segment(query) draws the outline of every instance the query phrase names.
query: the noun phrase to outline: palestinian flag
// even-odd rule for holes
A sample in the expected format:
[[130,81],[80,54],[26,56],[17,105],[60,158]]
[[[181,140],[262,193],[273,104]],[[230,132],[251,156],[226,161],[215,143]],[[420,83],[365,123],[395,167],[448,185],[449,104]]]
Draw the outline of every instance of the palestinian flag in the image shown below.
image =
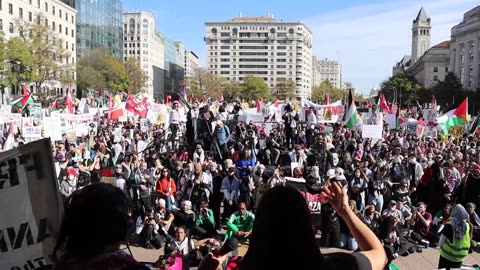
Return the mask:
[[34,102],[32,94],[28,94],[28,95],[22,97],[10,103],[10,105],[15,106],[20,108],[25,109],[26,106],[30,104],[33,104]]
[[56,110],[60,109],[59,108],[58,101],[56,98],[54,102],[51,106],[51,109]]
[[446,113],[440,117],[437,118],[437,123],[440,125],[442,134],[447,135],[450,128],[456,126],[465,125],[469,122],[467,121],[468,103],[468,98],[466,98],[459,104],[455,104],[450,107],[446,109]]
[[396,128],[398,129],[403,122],[403,120],[400,116],[400,109],[398,106],[396,113]]
[[480,120],[478,115],[472,123],[471,123],[469,131],[469,134],[473,134],[473,133],[477,132],[477,131],[480,126]]
[[7,137],[4,143],[3,147],[3,151],[5,151],[9,150],[13,148],[15,144],[14,133],[14,121],[10,122],[10,125]]
[[352,90],[349,91],[348,102],[348,109],[346,112],[344,120],[345,120],[345,124],[348,128],[352,128],[355,127],[356,124],[359,119],[360,119],[358,114],[357,111],[353,95]]

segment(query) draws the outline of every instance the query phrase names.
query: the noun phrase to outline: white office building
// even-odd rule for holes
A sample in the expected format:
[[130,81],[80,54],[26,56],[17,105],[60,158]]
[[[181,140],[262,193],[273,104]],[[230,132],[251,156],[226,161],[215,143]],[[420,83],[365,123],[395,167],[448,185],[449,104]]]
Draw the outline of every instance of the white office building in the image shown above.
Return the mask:
[[126,60],[131,57],[138,59],[143,70],[148,77],[146,85],[143,91],[146,97],[153,99],[154,89],[158,88],[157,92],[163,90],[163,83],[165,55],[164,43],[158,35],[155,26],[155,18],[153,14],[149,12],[127,12],[123,14],[124,30],[124,51],[123,55]]
[[199,58],[193,51],[189,50],[188,49],[185,53],[185,77],[187,78],[191,78],[195,76],[195,73],[199,66]]
[[476,90],[480,88],[480,6],[477,6],[464,14],[463,21],[456,25],[451,30],[450,55],[449,70],[455,73],[460,80],[465,89]]
[[319,73],[319,79],[318,84],[319,84],[324,81],[330,81],[333,87],[340,89],[342,88],[342,68],[341,64],[337,61],[325,59],[323,60],[317,61],[318,65]]
[[312,33],[306,25],[300,22],[288,22],[274,19],[272,13],[264,17],[245,17],[241,15],[228,21],[214,22],[206,22],[206,31],[205,35],[207,67],[211,74],[231,80],[242,82],[246,76],[253,76],[263,78],[274,94],[277,90],[278,82],[284,80],[293,80],[296,85],[296,93],[298,97],[310,97],[312,88]]
[[[62,64],[69,70],[69,76],[76,80],[75,68],[76,58],[76,15],[77,11],[59,0],[0,0],[0,30],[3,34],[5,40],[19,35],[19,30],[16,23],[17,20],[23,20],[30,23],[40,18],[43,22],[57,34],[57,41],[69,52],[70,56],[62,60]],[[41,90],[43,91],[50,90],[56,90],[58,94],[66,93],[67,86],[62,84],[58,81],[51,80],[44,83]],[[15,90],[7,89],[2,97],[0,103],[10,101],[16,93]],[[34,93],[40,89],[35,89],[34,83],[27,84],[27,88]],[[71,87],[75,90],[75,84]]]

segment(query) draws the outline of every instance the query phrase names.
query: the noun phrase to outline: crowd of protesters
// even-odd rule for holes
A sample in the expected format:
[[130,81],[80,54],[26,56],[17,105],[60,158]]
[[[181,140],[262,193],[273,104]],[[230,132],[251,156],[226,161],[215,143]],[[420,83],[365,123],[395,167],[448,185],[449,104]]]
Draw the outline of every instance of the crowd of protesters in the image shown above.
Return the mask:
[[[139,119],[121,123],[102,118],[97,126],[91,127],[90,135],[70,142],[66,136],[55,143],[53,152],[61,195],[66,199],[75,191],[100,182],[110,182],[122,190],[131,205],[130,216],[142,245],[149,249],[164,247],[165,255],[180,253],[186,255],[197,247],[235,236],[243,244],[248,244],[254,222],[257,205],[264,192],[274,187],[287,185],[293,179],[304,184],[309,193],[319,194],[329,182],[335,181],[348,188],[349,207],[377,236],[383,245],[390,260],[416,252],[422,252],[422,248],[439,247],[442,266],[458,266],[480,239],[480,220],[476,207],[480,202],[480,144],[478,135],[467,134],[460,138],[448,137],[444,140],[407,134],[402,129],[392,130],[385,126],[382,140],[363,139],[361,132],[345,128],[339,124],[332,124],[333,132],[327,134],[319,131],[314,109],[307,110],[304,121],[300,121],[300,114],[289,103],[284,108],[281,122],[268,123],[240,122],[238,116],[242,109],[239,104],[221,104],[215,115],[207,105],[193,104],[186,109],[186,123],[182,122],[178,109],[181,103],[174,103],[170,111],[170,126],[153,126],[148,130],[141,129]],[[351,231],[333,207],[323,201],[320,222],[315,226],[322,246],[358,250],[359,246]],[[451,247],[458,237],[469,242],[459,251]],[[114,140],[114,128],[122,128],[121,139]],[[218,234],[225,229],[224,237]]]

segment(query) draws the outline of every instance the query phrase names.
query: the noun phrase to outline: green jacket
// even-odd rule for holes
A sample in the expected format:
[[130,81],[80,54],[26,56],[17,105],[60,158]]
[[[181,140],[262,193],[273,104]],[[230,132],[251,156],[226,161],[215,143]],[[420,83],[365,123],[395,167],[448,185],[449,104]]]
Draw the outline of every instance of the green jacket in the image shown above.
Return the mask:
[[226,224],[227,225],[227,229],[230,231],[236,232],[240,230],[245,231],[251,231],[253,227],[255,216],[252,212],[248,211],[242,216],[239,210],[238,212],[233,213],[229,219]]
[[208,214],[208,217],[201,212],[200,212],[199,216],[198,216],[196,221],[196,225],[202,225],[203,223],[208,221],[214,225],[215,225],[214,217],[213,213],[214,212],[210,209],[207,210]]

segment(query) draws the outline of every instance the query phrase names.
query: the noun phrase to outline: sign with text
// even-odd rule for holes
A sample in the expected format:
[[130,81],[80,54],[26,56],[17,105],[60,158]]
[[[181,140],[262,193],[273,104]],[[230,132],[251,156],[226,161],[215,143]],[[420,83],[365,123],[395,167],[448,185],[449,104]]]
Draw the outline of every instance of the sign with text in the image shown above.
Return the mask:
[[362,138],[383,139],[382,138],[383,130],[383,126],[381,125],[364,125],[366,124],[362,125]]
[[61,124],[60,117],[47,117],[45,118],[44,119],[44,129],[45,137],[49,137],[53,141],[57,141],[62,140],[62,128]]
[[465,131],[465,125],[461,125],[457,126],[454,126],[449,128],[449,133],[452,137],[456,138],[460,138],[464,135]]
[[61,221],[62,203],[58,190],[57,182],[55,177],[52,157],[51,143],[50,139],[42,139],[2,153],[0,157],[0,169],[2,173],[0,177],[0,205],[5,206],[0,213],[0,269],[34,269],[53,264],[48,260],[56,242],[55,235],[58,235]]
[[33,126],[31,127],[24,127],[22,133],[24,134],[22,134],[26,143],[32,142],[38,140],[42,138],[42,132],[41,127]]

